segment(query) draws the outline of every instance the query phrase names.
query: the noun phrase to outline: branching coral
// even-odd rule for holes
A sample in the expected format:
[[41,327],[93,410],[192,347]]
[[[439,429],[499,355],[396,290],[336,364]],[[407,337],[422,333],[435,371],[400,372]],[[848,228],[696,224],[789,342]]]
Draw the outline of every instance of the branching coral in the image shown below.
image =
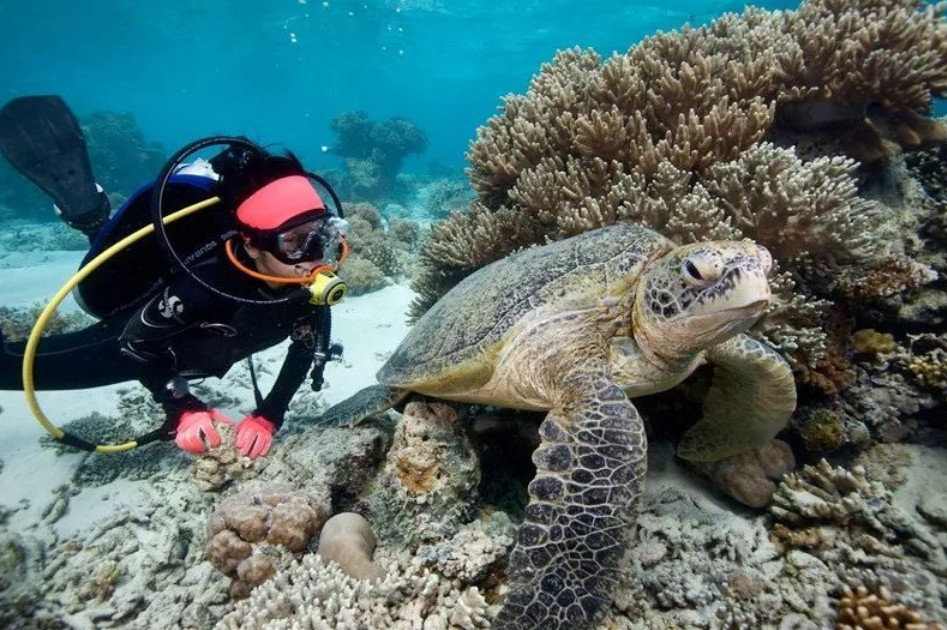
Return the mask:
[[936,391],[947,392],[947,338],[943,335],[921,334],[919,335],[909,335],[908,347],[894,358],[895,362],[907,370],[922,387]]
[[[896,287],[918,285],[918,270],[878,259],[898,260],[899,244],[882,206],[858,197],[854,160],[828,156],[807,162],[789,150],[760,142],[773,134],[775,127],[807,120],[807,130],[861,129],[877,143],[894,141],[909,147],[940,136],[942,126],[925,119],[932,97],[947,92],[947,27],[941,18],[943,7],[925,7],[917,0],[885,0],[844,3],[833,0],[811,0],[797,11],[771,12],[749,9],[741,15],[725,15],[709,26],[649,37],[626,53],[603,60],[595,51],[563,50],[533,78],[526,94],[506,97],[502,111],[480,128],[468,154],[470,182],[481,198],[465,215],[455,214],[434,229],[422,252],[422,270],[415,284],[421,298],[412,307],[413,318],[424,312],[443,292],[473,270],[522,247],[555,240],[618,221],[640,221],[677,241],[749,237],[770,248],[784,273],[796,273],[804,258],[829,260],[854,287],[883,272],[886,283],[872,283],[888,294]],[[828,342],[812,316],[816,295],[805,298],[784,293],[777,325],[763,324],[764,334],[796,363],[816,370]],[[785,316],[796,305],[804,311]]]
[[787,476],[776,491],[769,511],[776,523],[773,529],[773,539],[785,548],[802,548],[812,550],[826,561],[835,560],[853,566],[879,566],[884,564],[883,558],[891,559],[902,558],[907,554],[922,557],[940,570],[947,569],[943,550],[933,535],[892,503],[891,492],[880,483],[867,481],[862,470],[851,471],[833,467],[824,459],[815,466],[806,466],[802,471]]
[[397,562],[383,579],[367,582],[345,575],[337,565],[328,563],[316,554],[309,554],[298,564],[277,574],[275,578],[254,590],[249,599],[238,604],[235,611],[224,618],[219,627],[230,629],[280,627],[331,628],[341,630],[359,630],[370,628],[420,627],[447,630],[472,630],[489,627],[497,607],[490,607],[476,586],[465,588],[456,580],[448,580],[422,567],[418,561]]
[[843,103],[877,103],[892,111],[919,111],[930,107],[932,95],[947,93],[947,67],[943,64],[947,54],[947,33],[942,22],[943,6],[928,5],[918,0],[814,0],[804,3],[799,10],[783,17],[777,24],[788,37],[777,46],[779,92],[793,92],[782,100],[794,100],[802,95]]
[[396,218],[390,218],[388,226],[389,232],[410,251],[413,251],[421,235],[421,230],[419,224],[414,221]]
[[368,203],[348,204],[346,217],[350,225],[347,237],[352,252],[349,259],[342,267],[339,274],[349,285],[353,294],[367,293],[384,287],[389,279],[395,279],[406,271],[413,247],[419,233],[419,227],[416,223],[406,220],[392,220],[387,230],[383,218],[374,206]]
[[814,112],[836,123],[840,116],[837,106],[877,103],[893,112],[925,112],[933,96],[947,93],[947,29],[939,18],[943,8],[925,7],[918,1],[857,2],[815,1],[805,2],[798,11],[769,13],[749,8],[742,16],[725,15],[709,26],[649,37],[624,55],[616,55],[604,62],[593,51],[561,51],[532,81],[526,96],[507,97],[504,110],[481,129],[470,151],[471,181],[484,200],[504,200],[523,175],[546,159],[568,155],[629,165],[635,172],[651,177],[662,160],[684,170],[700,172],[716,162],[732,160],[770,131],[776,102],[827,101],[828,113]]
[[383,288],[388,282],[384,272],[371,261],[353,254],[340,271],[339,275],[348,285],[350,295],[358,295],[372,292]]
[[419,296],[412,302],[409,314],[412,319],[417,320],[442,296],[451,288],[472,272],[521,248],[542,242],[543,238],[539,224],[526,214],[507,208],[493,212],[479,203],[474,203],[466,214],[454,212],[445,220],[433,225],[426,241],[420,252],[413,287]]

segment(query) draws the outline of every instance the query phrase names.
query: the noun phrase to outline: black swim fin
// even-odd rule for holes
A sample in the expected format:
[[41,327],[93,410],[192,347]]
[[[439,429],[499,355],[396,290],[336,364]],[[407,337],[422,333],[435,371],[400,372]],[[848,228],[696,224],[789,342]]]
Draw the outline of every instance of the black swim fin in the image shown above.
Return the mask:
[[95,183],[83,133],[73,113],[59,96],[29,96],[12,99],[0,111],[0,151],[14,167],[52,198],[66,223],[92,237],[108,219],[110,208],[107,196]]

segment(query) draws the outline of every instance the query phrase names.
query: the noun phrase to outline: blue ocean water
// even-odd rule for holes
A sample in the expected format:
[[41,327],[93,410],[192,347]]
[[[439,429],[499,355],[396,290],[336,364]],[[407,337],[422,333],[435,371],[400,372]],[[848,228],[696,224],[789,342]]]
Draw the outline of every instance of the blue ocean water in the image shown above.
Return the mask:
[[[502,105],[504,94],[524,93],[532,76],[562,48],[593,48],[603,56],[625,51],[654,32],[705,24],[727,12],[741,13],[747,4],[729,0],[219,0],[0,0],[0,105],[21,95],[61,94],[82,121],[97,112],[130,112],[147,141],[163,146],[160,159],[193,139],[216,134],[239,135],[295,151],[313,171],[338,167],[330,121],[345,111],[362,110],[374,121],[406,116],[426,134],[427,150],[407,158],[404,172],[457,174],[476,131]],[[59,627],[38,624],[43,615],[72,615],[65,627],[106,627],[84,623],[104,619],[107,627],[207,627],[231,604],[221,574],[207,579],[207,517],[224,485],[198,491],[187,471],[192,461],[168,442],[120,455],[61,454],[44,440],[20,391],[0,391],[0,627],[8,627],[3,595],[19,582],[43,592],[22,600],[23,612],[14,628]],[[747,540],[771,541],[759,515],[734,505],[721,512],[723,497],[687,481],[689,494],[664,477],[675,505],[661,497],[661,519],[644,524],[652,543],[662,529],[673,534],[640,557],[660,577],[660,561],[683,578],[658,587],[665,599],[640,591],[652,613],[708,614],[707,599],[727,600],[746,577],[750,594],[732,610],[771,607],[787,619],[805,605],[824,621],[826,598],[836,596],[836,574],[820,588],[835,559],[790,564],[775,577],[776,555],[749,554]],[[911,313],[902,321],[869,303],[857,324],[874,339],[897,334],[901,374],[886,381],[879,350],[849,352],[859,371],[842,415],[840,397],[802,388],[795,432],[825,416],[844,429],[845,449],[869,439],[909,442],[926,476],[913,477],[901,499],[913,515],[932,479],[944,478],[942,403],[908,367],[947,358],[942,299],[927,312]],[[344,360],[328,365],[324,392],[302,385],[262,478],[268,482],[280,465],[313,486],[360,475],[359,466],[380,468],[382,454],[337,437],[343,457],[323,460],[311,451],[288,455],[293,437],[317,435],[307,422],[368,384],[410,329],[403,316],[416,296],[407,286],[410,269],[392,264],[373,288],[334,307],[333,339],[345,343]],[[34,325],[35,314],[22,309],[48,297],[73,273],[86,248],[86,237],[61,225],[42,198],[32,215],[5,207],[0,195],[0,324]],[[122,383],[79,391],[41,391],[41,401],[54,423],[92,441],[121,441],[160,425],[163,412]],[[471,194],[466,181],[414,177],[410,204],[387,190],[372,200],[388,219],[408,217],[429,226],[435,190],[454,203]],[[254,408],[250,371],[241,363],[224,378],[192,384],[201,399],[239,418]],[[269,390],[287,352],[275,345],[254,357]],[[371,226],[371,206],[359,208],[363,241],[394,237],[395,227]],[[918,554],[894,570],[919,592],[925,589]],[[931,220],[919,240],[942,248],[947,224]],[[513,474],[484,457],[481,465],[505,491]],[[813,592],[799,593],[785,586],[803,565]],[[799,0],[758,0],[751,4],[766,10],[795,9]],[[945,259],[924,251],[921,266],[936,262],[942,296]],[[947,500],[935,491],[931,512],[942,526]],[[667,436],[658,431],[655,460],[669,456]],[[789,593],[784,611],[768,602],[779,588]],[[939,612],[947,598],[941,590],[924,604]],[[142,167],[147,176],[108,191],[126,194],[153,172]],[[794,433],[796,452],[812,459],[819,448],[805,450]],[[397,252],[417,251],[417,240],[399,242]],[[484,523],[494,518],[493,495],[482,512]],[[847,303],[837,309],[840,319],[856,321]],[[700,596],[673,599],[678,586]],[[657,475],[683,470],[662,462]],[[68,301],[61,311],[75,314],[79,306]],[[947,102],[938,102],[935,114],[947,114]],[[709,496],[704,508],[690,497]],[[506,457],[496,443],[491,458]],[[0,193],[13,190],[0,177]],[[203,582],[184,581],[201,571]],[[219,609],[207,615],[208,601]]]
[[[257,140],[292,147],[315,169],[328,165],[332,158],[319,150],[334,139],[327,122],[342,111],[361,108],[374,120],[403,115],[415,121],[429,136],[428,150],[405,165],[406,170],[424,170],[431,162],[457,168],[477,127],[496,111],[504,94],[525,91],[531,75],[559,49],[575,46],[594,48],[604,55],[625,50],[654,31],[706,23],[724,12],[742,12],[745,3],[728,0],[690,0],[676,3],[605,0],[515,0],[507,2],[480,0],[278,0],[152,2],[141,0],[50,0],[32,3],[4,0],[0,1],[0,102],[25,94],[56,93],[63,96],[80,118],[96,111],[132,112],[147,138],[161,143],[169,152],[195,138],[217,133],[245,134]],[[796,2],[766,0],[752,4],[767,9],[794,8]]]

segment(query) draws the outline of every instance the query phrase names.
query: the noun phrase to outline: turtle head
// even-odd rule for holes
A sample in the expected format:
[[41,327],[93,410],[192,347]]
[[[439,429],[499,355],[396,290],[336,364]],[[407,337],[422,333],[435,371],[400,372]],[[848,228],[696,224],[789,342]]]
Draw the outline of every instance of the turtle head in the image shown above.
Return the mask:
[[754,324],[771,302],[772,297],[767,276],[772,267],[772,257],[765,248],[747,241],[717,241],[691,244],[674,249],[650,265],[638,286],[635,299],[633,327],[635,339],[648,355],[668,361],[684,359],[746,330]]

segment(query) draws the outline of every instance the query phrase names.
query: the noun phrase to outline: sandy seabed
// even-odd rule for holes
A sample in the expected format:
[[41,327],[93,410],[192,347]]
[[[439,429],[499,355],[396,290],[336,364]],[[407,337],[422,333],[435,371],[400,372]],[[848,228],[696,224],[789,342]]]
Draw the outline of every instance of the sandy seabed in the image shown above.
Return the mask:
[[[407,333],[406,311],[415,294],[405,285],[392,285],[367,295],[348,297],[333,309],[332,339],[344,345],[343,361],[334,361],[327,366],[322,401],[328,405],[335,404],[374,382],[375,373]],[[54,490],[69,482],[83,456],[78,452],[58,455],[51,449],[40,447],[39,440],[46,432],[33,417],[22,392],[0,391],[0,424],[4,433],[0,443],[0,505],[8,507],[30,504],[12,515],[10,525],[13,530],[38,522],[40,510],[55,499]],[[45,252],[37,256],[19,256],[22,267],[7,259],[0,273],[0,306],[24,307],[47,302],[74,272],[83,256],[83,252]],[[43,411],[54,424],[61,425],[94,412],[108,416],[117,413],[118,391],[136,383],[130,382],[87,390],[39,392],[38,398]],[[65,537],[133,501],[137,482],[119,479],[109,484],[85,489],[70,502],[72,506],[82,506],[82,510],[71,509],[55,525],[58,534]],[[261,375],[261,389],[265,394],[278,370],[288,341],[255,356],[258,365],[271,366],[268,375]],[[244,391],[240,406],[220,409],[237,420],[253,407],[252,394]],[[59,309],[64,313],[79,311],[78,304],[69,296]],[[206,379],[212,387],[217,379]]]

